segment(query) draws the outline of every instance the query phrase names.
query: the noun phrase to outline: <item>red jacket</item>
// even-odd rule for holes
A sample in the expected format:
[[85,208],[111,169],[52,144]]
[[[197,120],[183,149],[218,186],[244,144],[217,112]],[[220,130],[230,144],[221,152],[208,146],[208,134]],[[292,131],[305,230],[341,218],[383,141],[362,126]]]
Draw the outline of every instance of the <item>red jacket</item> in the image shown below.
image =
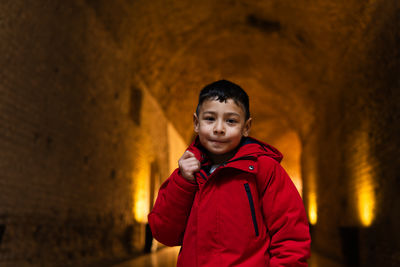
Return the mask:
[[152,233],[157,240],[168,246],[182,246],[178,259],[177,266],[188,267],[205,266],[209,267],[244,266],[258,267],[267,266],[307,266],[306,260],[310,254],[310,239],[308,222],[302,201],[293,183],[279,163],[283,155],[271,146],[249,137],[243,139],[237,152],[231,159],[218,168],[210,175],[208,172],[211,162],[207,160],[204,150],[197,139],[188,148],[202,164],[201,170],[195,174],[197,183],[191,183],[180,175],[177,168],[161,187],[154,207],[148,217]]

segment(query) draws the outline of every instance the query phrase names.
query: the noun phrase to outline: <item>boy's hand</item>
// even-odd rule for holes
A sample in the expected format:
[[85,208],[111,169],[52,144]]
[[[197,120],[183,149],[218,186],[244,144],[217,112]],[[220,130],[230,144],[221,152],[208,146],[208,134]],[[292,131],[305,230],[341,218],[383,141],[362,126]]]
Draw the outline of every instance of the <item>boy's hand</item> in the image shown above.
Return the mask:
[[181,174],[184,178],[190,181],[194,181],[194,173],[200,170],[200,162],[198,161],[193,153],[189,151],[185,151],[185,152],[179,160],[178,162]]

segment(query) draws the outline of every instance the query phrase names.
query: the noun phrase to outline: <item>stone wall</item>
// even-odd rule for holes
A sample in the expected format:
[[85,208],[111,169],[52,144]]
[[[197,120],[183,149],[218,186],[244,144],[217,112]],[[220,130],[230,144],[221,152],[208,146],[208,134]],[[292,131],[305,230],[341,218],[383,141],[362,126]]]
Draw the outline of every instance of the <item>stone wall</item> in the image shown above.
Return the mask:
[[0,266],[48,265],[85,265],[125,257],[142,251],[144,244],[144,227],[151,204],[150,179],[157,180],[152,187],[158,186],[168,175],[169,169],[168,134],[169,122],[143,82],[132,70],[135,60],[130,57],[127,30],[120,37],[117,30],[125,26],[118,16],[108,17],[119,12],[120,5],[116,5],[114,10],[100,10],[94,2],[71,1],[67,2],[39,1],[3,1],[0,5],[1,18],[0,103]]
[[400,225],[398,188],[399,160],[398,154],[399,148],[400,80],[398,74],[400,70],[399,43],[399,28],[398,5],[389,2],[380,6],[368,18],[369,24],[359,28],[350,41],[351,45],[341,63],[342,72],[336,71],[337,77],[329,86],[341,88],[338,98],[329,98],[322,103],[315,130],[306,145],[303,156],[306,177],[311,177],[307,167],[313,165],[316,169],[316,181],[318,205],[318,223],[313,228],[313,246],[324,254],[347,263],[357,263],[363,266],[396,266],[400,264],[398,234],[396,228]]

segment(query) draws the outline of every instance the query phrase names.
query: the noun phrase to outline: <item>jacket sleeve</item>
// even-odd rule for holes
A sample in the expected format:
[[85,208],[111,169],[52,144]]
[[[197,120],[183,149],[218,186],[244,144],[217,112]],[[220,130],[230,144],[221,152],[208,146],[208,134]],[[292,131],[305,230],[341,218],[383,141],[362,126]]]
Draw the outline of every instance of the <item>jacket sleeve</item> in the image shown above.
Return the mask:
[[311,240],[309,230],[309,225],[302,200],[296,188],[288,175],[278,162],[269,158],[267,163],[259,167],[264,169],[263,174],[266,173],[262,201],[262,209],[271,240],[269,249],[270,255],[270,267],[289,266],[303,267],[307,266],[307,260],[310,255],[310,246]]
[[194,198],[198,185],[187,180],[180,175],[179,169],[176,169],[166,181],[162,185],[159,190],[158,196],[154,206],[148,217],[149,224],[153,235],[158,241],[168,246],[177,246],[182,245],[183,236]]

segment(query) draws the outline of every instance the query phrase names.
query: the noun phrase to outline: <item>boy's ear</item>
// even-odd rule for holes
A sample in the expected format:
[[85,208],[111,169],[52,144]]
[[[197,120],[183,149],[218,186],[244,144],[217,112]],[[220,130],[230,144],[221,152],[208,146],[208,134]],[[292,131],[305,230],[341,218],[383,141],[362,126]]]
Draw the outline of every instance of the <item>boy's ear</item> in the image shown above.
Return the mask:
[[242,135],[246,137],[249,136],[251,126],[252,118],[249,118],[245,123],[243,130]]
[[193,115],[194,130],[197,134],[199,131],[199,120],[196,113],[193,114]]

